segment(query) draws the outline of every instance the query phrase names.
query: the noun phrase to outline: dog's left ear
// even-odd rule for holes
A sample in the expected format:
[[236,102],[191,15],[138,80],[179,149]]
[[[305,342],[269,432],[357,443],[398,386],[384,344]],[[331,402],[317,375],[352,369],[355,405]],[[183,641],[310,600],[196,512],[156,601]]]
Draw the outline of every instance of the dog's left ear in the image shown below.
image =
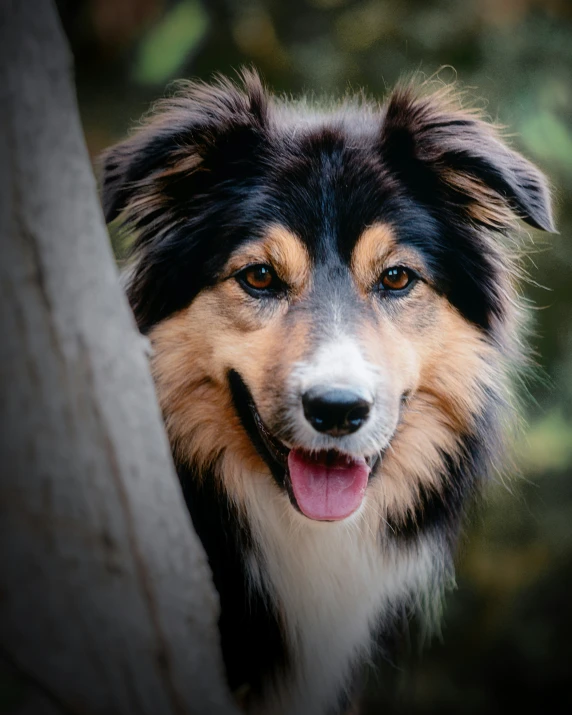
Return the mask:
[[438,93],[431,96],[419,96],[411,86],[395,89],[388,102],[383,122],[381,139],[383,156],[389,167],[412,186],[417,194],[436,191],[458,210],[465,211],[470,218],[490,227],[503,230],[510,222],[511,212],[534,227],[555,233],[548,183],[542,173],[532,164],[503,143],[494,127],[468,112],[453,108],[451,101]]

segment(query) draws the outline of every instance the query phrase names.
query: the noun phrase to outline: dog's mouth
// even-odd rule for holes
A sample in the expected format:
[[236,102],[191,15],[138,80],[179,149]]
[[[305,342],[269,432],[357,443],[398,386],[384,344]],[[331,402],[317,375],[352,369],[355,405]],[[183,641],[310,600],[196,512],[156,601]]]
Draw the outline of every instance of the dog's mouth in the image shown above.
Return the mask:
[[286,490],[294,507],[308,518],[323,521],[338,521],[346,518],[359,509],[363,501],[370,476],[380,456],[362,457],[351,456],[334,449],[312,452],[303,448],[289,447],[271,433],[260,416],[251,393],[238,373],[231,370],[228,376],[234,406],[244,428],[257,451],[267,464],[274,478],[280,487]]

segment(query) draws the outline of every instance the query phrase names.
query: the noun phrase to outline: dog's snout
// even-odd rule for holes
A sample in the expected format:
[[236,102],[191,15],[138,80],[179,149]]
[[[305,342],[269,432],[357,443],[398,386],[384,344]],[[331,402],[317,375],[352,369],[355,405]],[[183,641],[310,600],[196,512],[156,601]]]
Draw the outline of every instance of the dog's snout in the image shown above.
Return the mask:
[[357,431],[367,420],[372,406],[371,402],[358,393],[350,389],[320,387],[316,387],[307,391],[302,398],[304,414],[309,423],[319,432],[335,436],[343,436]]

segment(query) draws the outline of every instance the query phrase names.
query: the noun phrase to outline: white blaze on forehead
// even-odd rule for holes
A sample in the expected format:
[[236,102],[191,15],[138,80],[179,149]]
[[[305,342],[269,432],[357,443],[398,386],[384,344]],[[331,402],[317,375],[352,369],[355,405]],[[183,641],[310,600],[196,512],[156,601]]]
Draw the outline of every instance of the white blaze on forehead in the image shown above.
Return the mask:
[[348,336],[342,336],[320,344],[315,353],[296,365],[292,375],[296,388],[302,394],[316,385],[332,387],[350,387],[358,390],[364,399],[373,400],[379,380],[379,376],[375,366],[366,360],[357,340]]

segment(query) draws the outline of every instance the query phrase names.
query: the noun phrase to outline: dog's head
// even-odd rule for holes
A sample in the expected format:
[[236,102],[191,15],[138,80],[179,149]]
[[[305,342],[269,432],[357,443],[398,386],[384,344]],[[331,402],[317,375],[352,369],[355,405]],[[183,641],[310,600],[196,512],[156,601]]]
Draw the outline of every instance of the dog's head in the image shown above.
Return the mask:
[[[436,503],[450,510],[484,467],[482,442],[494,440],[505,395],[507,363],[518,358],[515,337],[518,307],[514,250],[507,238],[515,216],[544,231],[553,229],[547,185],[539,171],[500,140],[495,130],[476,116],[460,109],[443,93],[426,96],[409,87],[396,90],[382,107],[356,100],[326,111],[269,97],[254,74],[244,73],[241,89],[223,79],[213,85],[187,84],[176,98],[165,101],[133,137],[108,151],[103,160],[103,204],[108,221],[120,214],[137,235],[127,291],[140,329],[149,335],[154,348],[153,371],[176,459],[199,467],[212,466],[239,505],[250,490],[271,486],[278,498],[314,520],[336,521],[368,509],[380,520],[399,526],[427,518]],[[461,461],[470,475],[460,476]]]

